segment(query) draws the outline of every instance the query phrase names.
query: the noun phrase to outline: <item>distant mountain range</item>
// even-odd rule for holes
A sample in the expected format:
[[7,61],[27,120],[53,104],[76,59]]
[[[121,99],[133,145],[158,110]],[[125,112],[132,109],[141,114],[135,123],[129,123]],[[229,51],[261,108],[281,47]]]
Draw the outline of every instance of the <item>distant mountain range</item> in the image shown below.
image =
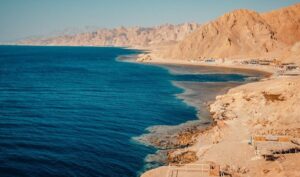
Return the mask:
[[172,25],[168,24],[159,26],[146,28],[142,27],[133,27],[127,28],[123,27],[112,29],[101,29],[90,32],[81,33],[72,35],[62,35],[55,37],[29,39],[18,41],[17,44],[36,45],[52,45],[75,46],[116,46],[139,47],[150,47],[156,45],[167,45],[172,44],[181,40],[187,35],[195,31],[200,25],[193,23],[186,23],[184,24],[176,25]]

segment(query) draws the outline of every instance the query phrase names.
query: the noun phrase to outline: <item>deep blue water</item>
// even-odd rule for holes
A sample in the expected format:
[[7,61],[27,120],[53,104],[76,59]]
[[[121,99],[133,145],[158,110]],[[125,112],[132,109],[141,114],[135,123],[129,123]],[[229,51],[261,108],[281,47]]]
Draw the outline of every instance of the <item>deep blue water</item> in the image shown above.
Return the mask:
[[155,125],[176,125],[196,118],[196,112],[194,108],[187,105],[175,97],[181,90],[170,83],[175,80],[186,81],[242,81],[244,76],[231,74],[223,75],[219,74],[191,75],[172,75],[165,69],[161,67],[115,61],[117,56],[138,53],[134,50],[117,48],[81,47],[46,47],[0,46],[0,177],[35,176],[76,176],[121,177],[135,177],[138,171],[143,168],[145,155],[156,152],[154,148],[144,146],[133,141],[132,137],[142,135],[147,127]]

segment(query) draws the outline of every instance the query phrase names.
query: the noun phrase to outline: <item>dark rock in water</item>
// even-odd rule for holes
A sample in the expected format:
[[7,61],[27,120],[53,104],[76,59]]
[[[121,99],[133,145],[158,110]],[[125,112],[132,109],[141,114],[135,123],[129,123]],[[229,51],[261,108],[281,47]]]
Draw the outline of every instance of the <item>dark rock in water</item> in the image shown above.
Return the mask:
[[209,125],[208,123],[197,120],[198,121],[192,121],[182,124],[178,126],[155,126],[148,129],[149,133],[136,138],[134,139],[137,140],[137,141],[147,145],[153,146],[159,149],[174,149],[186,147],[191,145],[195,143],[195,139],[198,134],[198,132],[200,132],[208,127]]
[[168,150],[158,150],[155,154],[151,154],[147,155],[146,159],[145,157],[145,161],[146,163],[155,164],[160,164],[162,165],[167,163],[166,159],[167,161],[167,158]]
[[184,152],[181,154],[175,153],[176,150],[180,148],[187,147],[194,144],[196,141],[196,137],[202,132],[206,130],[211,126],[211,122],[205,122],[198,120],[194,121],[190,121],[186,123],[176,126],[154,126],[147,129],[149,133],[133,139],[146,145],[155,147],[159,149],[155,154],[151,154],[146,157],[144,161],[148,164],[144,167],[146,171],[147,170],[154,168],[161,165],[165,165],[170,163],[173,164],[182,164],[192,162],[197,160],[197,156],[192,152]]

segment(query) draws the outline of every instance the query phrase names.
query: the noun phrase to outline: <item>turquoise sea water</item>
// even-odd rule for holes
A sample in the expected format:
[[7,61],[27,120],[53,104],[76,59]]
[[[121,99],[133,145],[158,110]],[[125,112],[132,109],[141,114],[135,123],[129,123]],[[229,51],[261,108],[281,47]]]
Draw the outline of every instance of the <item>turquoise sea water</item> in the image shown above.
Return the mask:
[[142,145],[132,140],[132,138],[144,134],[147,127],[157,125],[176,125],[191,120],[197,119],[196,110],[179,99],[174,95],[182,92],[182,90],[172,85],[172,81],[214,82],[233,81],[243,81],[245,76],[234,74],[172,74],[166,69],[162,67],[115,61],[117,56],[135,54],[139,51],[120,48],[80,47],[41,47],[19,46],[0,46],[0,177],[7,177],[28,176],[32,177],[43,176],[80,176],[115,177],[135,177],[145,164],[144,160],[147,155],[156,152],[155,148]]

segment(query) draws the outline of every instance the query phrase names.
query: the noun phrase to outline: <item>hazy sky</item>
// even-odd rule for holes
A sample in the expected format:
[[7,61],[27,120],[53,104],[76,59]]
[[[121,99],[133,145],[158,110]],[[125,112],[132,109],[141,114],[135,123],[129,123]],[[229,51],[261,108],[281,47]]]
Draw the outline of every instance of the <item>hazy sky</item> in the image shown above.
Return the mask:
[[169,23],[196,22],[201,23],[206,22],[219,16],[226,12],[239,8],[245,8],[255,10],[260,12],[274,9],[300,2],[300,0],[209,0],[205,1],[199,0],[0,0],[0,41],[8,41],[15,40],[30,36],[37,36],[50,34],[55,31],[61,31],[68,28],[82,28],[89,26],[105,27],[109,28],[121,26],[148,26]]

